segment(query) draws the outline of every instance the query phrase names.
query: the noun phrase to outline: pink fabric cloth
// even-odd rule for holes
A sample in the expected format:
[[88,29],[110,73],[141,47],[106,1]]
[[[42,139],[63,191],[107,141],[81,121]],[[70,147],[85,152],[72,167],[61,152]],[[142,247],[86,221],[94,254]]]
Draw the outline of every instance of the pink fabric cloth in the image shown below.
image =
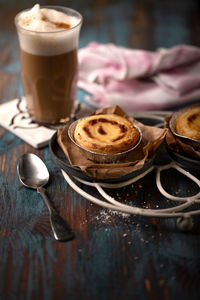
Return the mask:
[[97,107],[103,107],[113,105],[119,105],[126,111],[132,111],[158,109],[165,109],[177,105],[200,99],[200,48],[194,46],[184,45],[175,46],[169,49],[159,49],[155,52],[131,49],[126,48],[112,44],[100,44],[93,42],[86,47],[79,50],[79,75],[78,86],[91,94],[85,99],[90,103]]

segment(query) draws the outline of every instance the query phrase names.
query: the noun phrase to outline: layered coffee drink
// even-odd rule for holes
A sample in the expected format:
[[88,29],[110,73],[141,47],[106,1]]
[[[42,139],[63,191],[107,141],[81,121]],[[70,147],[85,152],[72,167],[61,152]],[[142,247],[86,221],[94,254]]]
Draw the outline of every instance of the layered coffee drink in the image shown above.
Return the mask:
[[45,7],[41,8],[37,3],[32,9],[24,11],[18,14],[15,19],[19,38],[21,55],[21,71],[23,87],[29,113],[33,119],[40,123],[52,124],[63,123],[69,119],[76,94],[78,65],[77,54],[79,35],[82,19],[81,15],[77,12],[71,9],[62,7]]

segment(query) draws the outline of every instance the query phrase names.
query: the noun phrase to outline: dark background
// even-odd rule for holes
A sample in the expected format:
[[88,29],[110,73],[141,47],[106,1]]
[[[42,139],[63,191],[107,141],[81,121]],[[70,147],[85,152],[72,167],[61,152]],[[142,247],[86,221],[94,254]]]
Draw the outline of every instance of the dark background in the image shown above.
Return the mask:
[[[85,0],[59,1],[40,1],[40,5],[62,5],[71,7],[78,10],[83,16],[84,20],[80,36],[80,48],[85,46],[92,41],[97,41],[102,43],[106,43],[110,42],[132,48],[155,50],[160,47],[169,47],[180,44],[188,44],[200,46],[200,5],[198,0],[179,0],[175,1],[171,0],[131,0]],[[18,43],[14,23],[14,16],[23,9],[31,7],[37,2],[33,1],[25,1],[20,0],[16,1],[13,0],[5,1],[0,0],[0,47],[1,51],[0,60],[1,73],[0,92],[0,102],[5,101],[23,94],[20,78],[20,69]],[[10,88],[5,88],[8,83]]]

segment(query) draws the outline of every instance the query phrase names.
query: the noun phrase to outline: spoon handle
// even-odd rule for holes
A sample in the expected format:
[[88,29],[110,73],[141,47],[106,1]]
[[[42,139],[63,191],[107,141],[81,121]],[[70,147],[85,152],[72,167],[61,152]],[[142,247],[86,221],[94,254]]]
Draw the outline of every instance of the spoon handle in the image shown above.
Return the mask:
[[44,188],[43,187],[39,187],[38,189],[37,187],[37,192],[41,194],[42,197],[48,208],[50,215],[50,222],[51,226],[55,239],[61,241],[65,241],[70,240],[74,238],[74,234],[67,225],[66,223],[56,211],[52,206],[52,205],[47,196]]

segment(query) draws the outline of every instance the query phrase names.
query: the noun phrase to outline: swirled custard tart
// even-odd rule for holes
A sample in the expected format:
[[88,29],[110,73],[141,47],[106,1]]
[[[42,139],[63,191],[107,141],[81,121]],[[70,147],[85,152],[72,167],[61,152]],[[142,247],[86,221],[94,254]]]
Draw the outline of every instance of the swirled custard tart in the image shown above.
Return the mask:
[[75,142],[83,148],[94,152],[106,154],[114,154],[126,151],[133,147],[138,141],[140,137],[140,133],[138,129],[131,121],[121,116],[114,114],[102,114],[90,116],[84,119],[79,120],[74,130],[74,134],[73,135]]
[[198,106],[189,109],[179,115],[176,120],[176,130],[177,134],[200,141],[200,106]]

